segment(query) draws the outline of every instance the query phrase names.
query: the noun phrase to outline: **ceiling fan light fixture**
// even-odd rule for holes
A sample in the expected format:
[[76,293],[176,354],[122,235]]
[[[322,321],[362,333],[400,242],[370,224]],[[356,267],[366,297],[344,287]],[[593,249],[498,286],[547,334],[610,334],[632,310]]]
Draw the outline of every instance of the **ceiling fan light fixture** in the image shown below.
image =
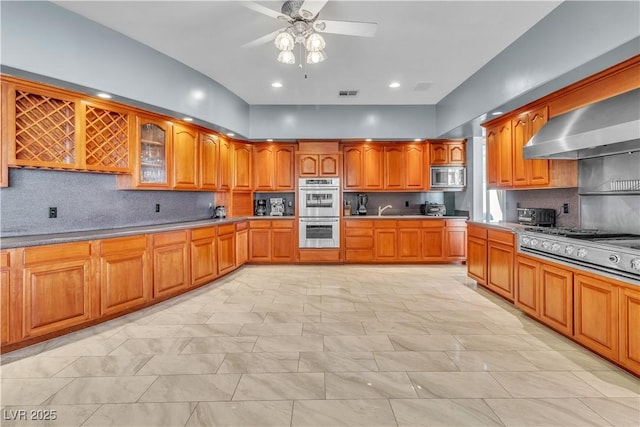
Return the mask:
[[277,60],[282,63],[291,65],[295,64],[295,56],[291,50],[282,50],[278,55]]
[[295,44],[295,40],[291,34],[287,31],[281,31],[277,36],[274,43],[277,48],[282,51],[289,51],[293,50]]
[[306,38],[306,47],[307,51],[312,52],[316,52],[321,51],[325,48],[326,44],[324,39],[319,33],[313,33]]
[[326,52],[324,50],[321,50],[317,51],[312,51],[308,53],[306,60],[307,64],[316,64],[325,61],[327,58]]

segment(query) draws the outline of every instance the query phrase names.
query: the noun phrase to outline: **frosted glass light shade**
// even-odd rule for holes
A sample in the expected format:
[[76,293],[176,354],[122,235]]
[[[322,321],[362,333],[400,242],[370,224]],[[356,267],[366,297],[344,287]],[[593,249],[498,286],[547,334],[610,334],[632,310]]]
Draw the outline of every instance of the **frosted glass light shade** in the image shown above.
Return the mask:
[[309,52],[305,61],[309,64],[316,64],[322,62],[327,59],[327,56],[324,50],[319,50],[321,51],[313,51]]
[[306,42],[306,49],[310,52],[316,52],[320,51],[324,49],[326,44],[324,39],[321,35],[317,33],[313,33],[307,37]]
[[289,51],[293,50],[295,43],[293,36],[287,31],[283,31],[278,34],[274,42],[277,48],[282,51]]
[[284,50],[279,53],[279,54],[277,58],[278,61],[285,64],[295,64],[295,56],[291,50]]

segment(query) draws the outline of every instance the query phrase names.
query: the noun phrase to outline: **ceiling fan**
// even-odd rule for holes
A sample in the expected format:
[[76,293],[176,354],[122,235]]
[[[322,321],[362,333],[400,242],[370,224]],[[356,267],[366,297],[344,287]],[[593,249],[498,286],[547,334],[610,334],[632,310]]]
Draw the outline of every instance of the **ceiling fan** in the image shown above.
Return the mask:
[[326,33],[366,37],[374,37],[377,27],[377,23],[328,20],[319,19],[319,13],[329,0],[287,0],[282,4],[281,13],[254,2],[242,2],[246,7],[259,13],[287,22],[289,25],[243,45],[243,47],[252,47],[264,44],[274,40],[277,47],[280,51],[278,61],[287,64],[295,64],[294,49],[298,44],[301,56],[303,48],[307,50],[306,62],[312,64],[321,62],[326,59],[325,44],[324,38],[318,33]]

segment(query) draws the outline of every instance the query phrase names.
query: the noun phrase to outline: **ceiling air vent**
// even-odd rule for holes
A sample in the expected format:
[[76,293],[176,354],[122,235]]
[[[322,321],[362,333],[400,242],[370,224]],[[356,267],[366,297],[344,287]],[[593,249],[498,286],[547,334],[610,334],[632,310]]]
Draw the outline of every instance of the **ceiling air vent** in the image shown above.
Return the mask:
[[422,81],[416,84],[413,90],[416,91],[426,91],[430,89],[432,85],[432,82]]
[[342,97],[353,97],[357,96],[359,91],[357,90],[340,90],[339,92],[339,96]]

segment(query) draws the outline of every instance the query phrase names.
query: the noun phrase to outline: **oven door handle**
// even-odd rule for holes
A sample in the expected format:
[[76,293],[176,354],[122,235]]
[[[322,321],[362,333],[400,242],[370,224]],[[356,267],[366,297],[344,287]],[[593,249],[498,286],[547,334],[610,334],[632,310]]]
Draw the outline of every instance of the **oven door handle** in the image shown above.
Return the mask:
[[320,223],[335,222],[339,222],[339,218],[333,218],[327,217],[329,218],[320,218],[322,219],[316,218],[299,218],[300,222],[311,223]]

